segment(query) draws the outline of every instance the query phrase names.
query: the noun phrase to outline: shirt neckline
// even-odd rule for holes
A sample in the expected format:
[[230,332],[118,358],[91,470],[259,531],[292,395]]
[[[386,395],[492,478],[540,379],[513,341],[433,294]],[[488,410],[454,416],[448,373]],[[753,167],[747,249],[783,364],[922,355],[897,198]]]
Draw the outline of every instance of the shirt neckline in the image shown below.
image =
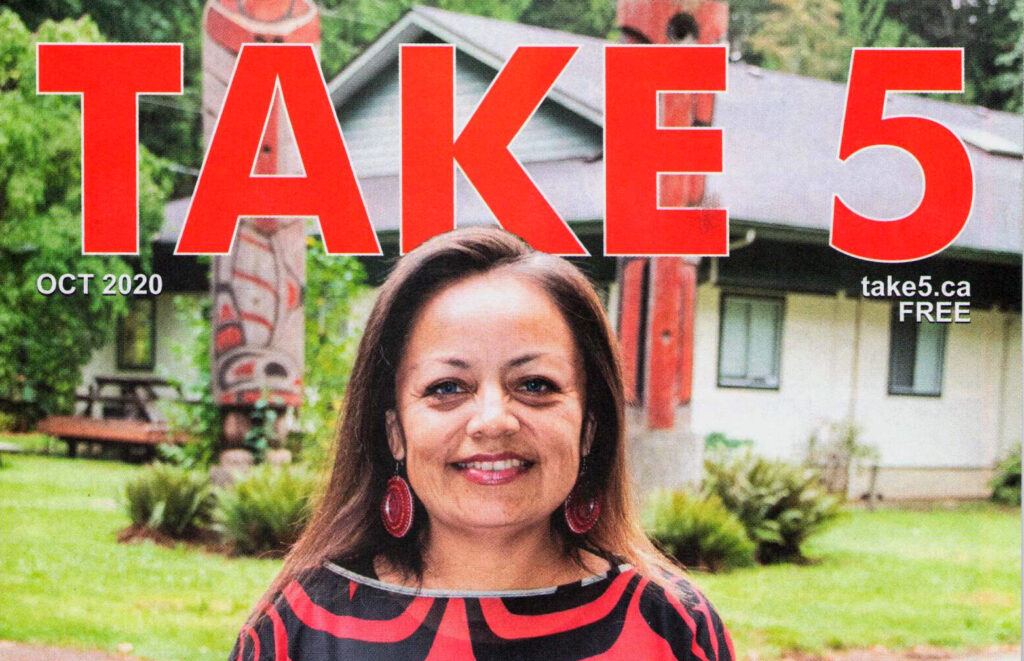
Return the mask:
[[540,596],[553,594],[559,590],[585,587],[611,578],[632,569],[632,565],[625,563],[610,567],[606,572],[589,576],[580,580],[556,586],[517,590],[459,590],[425,589],[410,587],[389,583],[354,572],[331,561],[324,561],[325,568],[354,582],[388,592],[405,595],[445,598],[508,598]]

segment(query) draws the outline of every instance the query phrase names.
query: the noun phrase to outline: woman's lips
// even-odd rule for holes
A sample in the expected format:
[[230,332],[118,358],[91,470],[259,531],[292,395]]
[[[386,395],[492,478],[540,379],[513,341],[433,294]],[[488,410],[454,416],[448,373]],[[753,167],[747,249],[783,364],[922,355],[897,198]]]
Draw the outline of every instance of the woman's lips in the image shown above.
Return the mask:
[[486,455],[480,454],[469,457],[451,464],[467,479],[472,482],[485,485],[500,485],[509,483],[530,469],[534,463],[515,453],[501,453],[492,455]]

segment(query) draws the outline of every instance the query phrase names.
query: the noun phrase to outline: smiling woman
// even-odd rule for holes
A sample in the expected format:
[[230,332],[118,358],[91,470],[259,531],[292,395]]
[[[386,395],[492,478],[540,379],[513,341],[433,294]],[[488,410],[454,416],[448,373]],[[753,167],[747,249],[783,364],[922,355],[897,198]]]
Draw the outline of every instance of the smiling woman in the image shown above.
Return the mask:
[[614,658],[732,660],[732,643],[715,610],[646,539],[635,516],[626,462],[622,386],[614,339],[598,298],[584,276],[565,260],[534,251],[514,236],[497,229],[465,229],[434,238],[402,258],[380,292],[358,351],[340,427],[333,468],[309,525],[240,636],[231,659],[507,658],[538,659]]

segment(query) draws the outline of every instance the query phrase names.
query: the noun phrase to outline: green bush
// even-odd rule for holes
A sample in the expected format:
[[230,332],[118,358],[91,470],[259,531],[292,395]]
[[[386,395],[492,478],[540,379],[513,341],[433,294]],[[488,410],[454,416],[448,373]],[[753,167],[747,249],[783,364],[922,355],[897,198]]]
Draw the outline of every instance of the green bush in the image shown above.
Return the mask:
[[655,492],[648,500],[644,513],[644,525],[649,537],[686,567],[704,569],[714,572],[735,567],[752,565],[754,559],[755,545],[750,541],[742,524],[737,517],[726,508],[718,497],[714,495],[703,498],[684,491],[659,490]]
[[712,452],[724,452],[753,447],[754,443],[753,439],[738,439],[732,438],[721,432],[711,432],[705,438],[705,449]]
[[311,472],[301,467],[276,467],[261,465],[221,494],[217,515],[218,528],[236,553],[250,555],[260,554],[281,555],[295,542],[302,531],[309,513],[309,502],[315,487],[316,480]]
[[707,492],[718,496],[724,505],[740,519],[749,537],[757,545],[756,558],[763,563],[798,561],[803,559],[800,546],[809,537],[839,515],[840,499],[828,493],[815,470],[759,457],[748,452],[740,455],[717,457],[705,462],[706,478],[704,487]]
[[997,465],[995,477],[988,483],[992,490],[991,499],[999,504],[1016,507],[1021,506],[1021,448],[1017,447],[1013,452]]
[[192,538],[210,525],[215,505],[216,498],[206,473],[164,464],[155,464],[144,469],[125,486],[125,503],[128,515],[134,526],[179,539]]

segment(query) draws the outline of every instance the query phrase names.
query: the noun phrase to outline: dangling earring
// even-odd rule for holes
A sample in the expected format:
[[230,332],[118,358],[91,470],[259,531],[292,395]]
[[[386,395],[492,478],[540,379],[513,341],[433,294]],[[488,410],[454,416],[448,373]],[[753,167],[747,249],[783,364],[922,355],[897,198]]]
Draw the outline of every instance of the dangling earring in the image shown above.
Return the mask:
[[564,512],[566,523],[572,532],[579,535],[585,534],[595,525],[600,515],[600,501],[599,494],[585,493],[589,491],[583,486],[585,482],[584,478],[586,471],[586,456],[581,459],[580,474],[576,483],[564,503]]
[[401,462],[396,462],[395,475],[389,479],[384,497],[381,503],[381,517],[383,525],[389,534],[396,538],[402,538],[408,533],[412,526],[414,510],[412,494],[408,483],[400,474],[400,468]]

